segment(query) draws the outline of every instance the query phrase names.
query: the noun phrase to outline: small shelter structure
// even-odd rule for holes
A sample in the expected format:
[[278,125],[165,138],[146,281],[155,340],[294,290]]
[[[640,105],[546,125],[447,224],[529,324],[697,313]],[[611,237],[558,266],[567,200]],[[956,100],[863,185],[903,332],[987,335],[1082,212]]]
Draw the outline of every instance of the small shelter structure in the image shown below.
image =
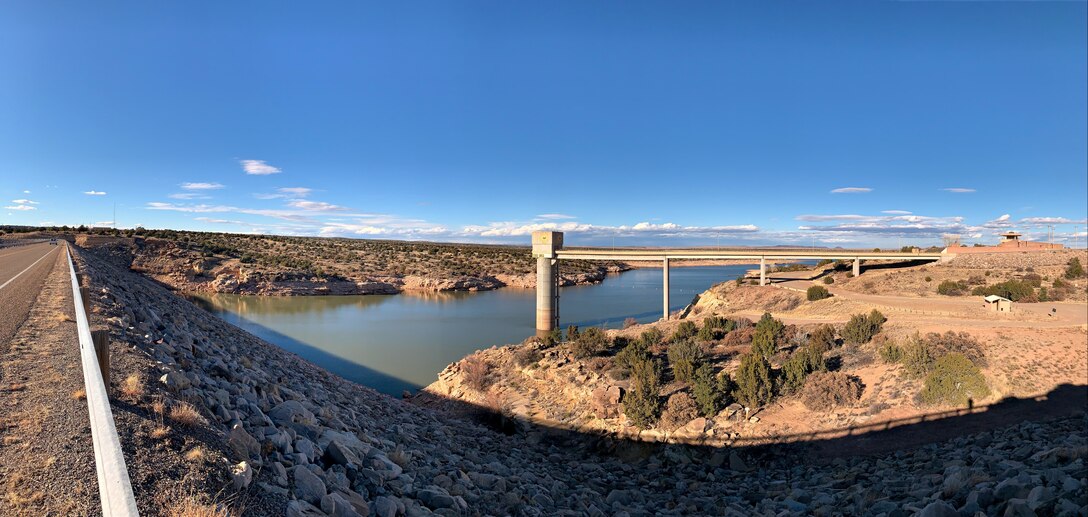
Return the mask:
[[988,309],[995,312],[1012,312],[1012,301],[1003,297],[995,295],[989,295],[984,298],[984,301]]

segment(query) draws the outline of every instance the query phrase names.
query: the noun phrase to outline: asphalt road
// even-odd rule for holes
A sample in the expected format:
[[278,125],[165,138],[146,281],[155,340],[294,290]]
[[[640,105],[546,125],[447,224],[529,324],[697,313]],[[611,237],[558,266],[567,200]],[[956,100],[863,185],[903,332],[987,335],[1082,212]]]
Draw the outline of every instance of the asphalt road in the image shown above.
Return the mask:
[[44,281],[54,266],[63,249],[63,244],[53,245],[43,243],[19,247],[0,249],[0,350],[7,350],[8,343],[19,327],[23,323],[41,291]]

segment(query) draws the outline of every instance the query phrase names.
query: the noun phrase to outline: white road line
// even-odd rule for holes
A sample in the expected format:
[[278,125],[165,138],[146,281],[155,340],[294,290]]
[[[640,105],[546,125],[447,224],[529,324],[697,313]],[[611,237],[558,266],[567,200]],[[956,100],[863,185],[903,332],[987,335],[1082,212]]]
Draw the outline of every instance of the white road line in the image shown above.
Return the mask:
[[47,256],[51,254],[53,250],[51,250],[45,254],[29,266],[19,273],[7,281],[0,285],[0,289],[2,289],[12,282],[18,278],[27,271],[33,267]]

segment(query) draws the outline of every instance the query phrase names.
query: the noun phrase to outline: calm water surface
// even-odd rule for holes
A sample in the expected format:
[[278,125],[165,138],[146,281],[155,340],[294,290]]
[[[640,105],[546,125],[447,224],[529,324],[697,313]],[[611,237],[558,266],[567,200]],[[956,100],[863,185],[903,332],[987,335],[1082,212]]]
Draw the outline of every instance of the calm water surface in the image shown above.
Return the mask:
[[[471,293],[405,293],[397,295],[276,297],[211,294],[193,295],[196,301],[225,320],[348,379],[398,397],[403,390],[414,390],[433,382],[442,369],[476,350],[519,342],[534,334],[535,290],[506,288],[494,291]],[[638,269],[610,276],[599,285],[565,287],[561,289],[560,317],[562,325],[619,327],[628,316],[644,322],[656,321],[661,315],[662,286],[661,269]],[[753,266],[709,266],[670,269],[670,302],[672,311],[684,308],[695,295],[720,282],[735,279]]]

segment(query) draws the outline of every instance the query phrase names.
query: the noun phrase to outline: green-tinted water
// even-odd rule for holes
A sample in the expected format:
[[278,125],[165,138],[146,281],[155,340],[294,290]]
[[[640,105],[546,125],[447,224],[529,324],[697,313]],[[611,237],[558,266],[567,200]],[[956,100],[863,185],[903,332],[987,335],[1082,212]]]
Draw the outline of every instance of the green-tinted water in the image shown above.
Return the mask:
[[[509,288],[476,293],[407,293],[396,295],[270,297],[230,295],[194,295],[199,302],[222,318],[346,378],[395,396],[433,382],[444,367],[481,348],[519,342],[534,334],[535,295],[534,290]],[[629,316],[644,322],[658,320],[661,312],[662,286],[660,269],[639,269],[608,277],[602,284],[561,288],[561,325],[602,325],[616,328]],[[670,280],[671,310],[679,310],[712,284],[736,278],[751,266],[713,266],[672,269]]]

